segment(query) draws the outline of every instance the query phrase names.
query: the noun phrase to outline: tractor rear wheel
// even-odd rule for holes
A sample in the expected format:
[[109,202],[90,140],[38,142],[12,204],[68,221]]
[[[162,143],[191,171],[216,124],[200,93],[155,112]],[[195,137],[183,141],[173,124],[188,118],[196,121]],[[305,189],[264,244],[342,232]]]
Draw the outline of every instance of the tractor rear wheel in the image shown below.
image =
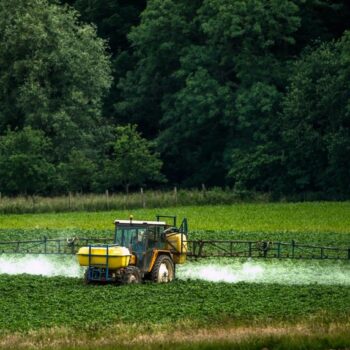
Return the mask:
[[160,283],[167,283],[172,281],[175,277],[175,268],[174,264],[172,260],[169,256],[165,255],[160,255],[157,259],[152,270],[151,274],[151,278],[153,282]]
[[122,277],[122,283],[125,284],[141,283],[142,279],[141,277],[141,273],[139,268],[134,266],[129,266],[127,267],[126,267]]

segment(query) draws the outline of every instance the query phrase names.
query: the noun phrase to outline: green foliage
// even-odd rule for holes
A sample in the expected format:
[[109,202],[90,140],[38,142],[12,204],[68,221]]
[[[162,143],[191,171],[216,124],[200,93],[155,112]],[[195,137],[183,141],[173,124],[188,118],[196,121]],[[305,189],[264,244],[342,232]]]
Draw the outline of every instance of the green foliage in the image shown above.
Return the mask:
[[124,127],[122,126],[116,128],[116,141],[113,146],[113,154],[111,160],[106,161],[105,168],[107,175],[109,189],[121,185],[125,186],[128,193],[129,186],[137,185],[141,185],[146,181],[164,181],[165,179],[160,172],[162,164],[157,153],[152,152],[152,143],[141,137],[141,134],[137,132],[135,125],[128,125]]
[[[116,287],[112,285],[102,286],[86,286],[81,279],[54,277],[56,278],[46,278],[30,276],[12,276],[0,275],[0,290],[1,294],[0,307],[2,311],[0,315],[0,331],[26,331],[43,327],[66,326],[82,330],[94,329],[99,330],[117,323],[129,323],[165,324],[189,320],[197,321],[207,324],[219,323],[224,319],[244,323],[255,322],[279,321],[297,321],[317,316],[320,312],[330,318],[341,320],[349,317],[350,288],[342,286],[324,286],[320,285],[304,286],[289,286],[269,284],[260,284],[258,288],[253,284],[237,283],[239,284],[211,283],[197,281],[177,282],[166,285],[150,284]],[[16,307],[12,307],[15,299]]]
[[172,75],[177,67],[182,48],[189,42],[189,34],[194,28],[187,22],[191,22],[200,1],[181,1],[175,2],[171,0],[154,0],[148,2],[145,10],[141,16],[141,22],[139,26],[133,28],[128,36],[133,48],[133,58],[136,63],[132,70],[126,73],[125,78],[121,78],[118,85],[121,91],[122,100],[117,105],[117,112],[140,126],[147,138],[157,136],[158,128],[162,113],[161,107],[163,96],[174,92],[176,82]]
[[58,169],[59,173],[61,177],[62,185],[65,188],[75,192],[87,192],[91,190],[92,186],[92,182],[95,176],[96,168],[96,164],[87,157],[81,150],[73,149],[70,153],[68,157],[68,161],[65,163],[61,163]]
[[[279,166],[279,154],[275,152],[278,147],[278,127],[276,116],[280,108],[280,104],[289,68],[289,56],[282,54],[292,50],[295,41],[294,37],[300,25],[299,10],[295,3],[291,1],[273,1],[268,3],[263,1],[241,1],[233,3],[226,0],[226,6],[221,6],[219,1],[208,1],[202,11],[205,19],[203,30],[211,35],[211,41],[222,50],[223,54],[232,56],[236,58],[231,64],[231,68],[235,71],[237,83],[234,106],[235,116],[225,121],[232,127],[232,139],[228,140],[225,148],[226,166],[228,173],[229,181],[239,188],[246,188],[265,191],[271,191],[271,183],[280,175]],[[224,62],[231,62],[228,56]],[[230,44],[233,40],[234,46]]]
[[[181,169],[181,177],[187,178],[186,184],[194,186],[200,183],[210,183],[215,175],[219,178],[223,176],[222,148],[226,139],[225,134],[225,126],[222,120],[229,119],[232,112],[232,94],[228,85],[221,85],[215,77],[203,68],[199,68],[194,72],[189,74],[186,78],[185,86],[180,90],[167,98],[163,104],[165,108],[162,124],[165,128],[158,139],[162,152],[168,157],[168,163],[165,168],[170,172],[171,167],[174,171],[170,176],[175,182]],[[176,74],[182,75],[182,71]]]
[[285,163],[287,171],[287,189],[297,191],[306,190],[350,193],[349,177],[350,161],[348,155],[350,151],[350,136],[349,97],[347,92],[349,89],[350,33],[345,33],[340,41],[323,44],[318,48],[308,50],[296,64],[289,91],[285,99],[283,121],[283,140],[286,146]]
[[119,118],[115,110],[114,105],[120,98],[120,93],[117,87],[118,79],[128,70],[132,68],[133,61],[130,56],[130,44],[128,41],[127,36],[133,26],[139,24],[139,17],[146,4],[146,0],[129,1],[117,0],[92,1],[88,0],[72,0],[66,1],[62,0],[63,3],[69,3],[79,12],[81,20],[87,23],[93,23],[97,29],[97,34],[108,42],[108,48],[112,57],[112,73],[114,80],[108,95],[104,97],[103,114],[114,122],[118,122]]
[[21,0],[2,3],[0,7],[0,34],[2,38],[0,45],[0,131],[9,126],[12,129],[28,126],[42,130],[53,142],[55,158],[64,159],[73,146],[83,148],[92,145],[96,127],[100,121],[101,98],[111,84],[109,57],[106,55],[104,42],[96,36],[95,29],[88,25],[77,24],[77,13],[70,9],[54,4],[50,4],[45,0],[30,1]]
[[[192,185],[204,182],[208,184],[233,184],[236,188],[272,192],[276,194],[305,191],[327,192],[329,187],[335,187],[334,194],[346,185],[344,180],[348,175],[345,170],[327,177],[334,183],[323,182],[318,186],[298,186],[297,182],[305,180],[288,177],[286,165],[289,160],[286,154],[293,151],[294,145],[284,143],[281,129],[286,125],[286,131],[294,132],[293,123],[299,123],[288,110],[286,117],[288,124],[284,124],[282,113],[288,79],[294,76],[293,62],[304,47],[317,39],[328,40],[333,37],[338,37],[343,33],[334,24],[334,16],[349,16],[349,6],[343,2],[334,4],[327,1],[313,1],[303,2],[287,0],[281,1],[221,1],[213,0],[194,2],[187,6],[182,2],[169,1],[150,1],[143,13],[140,25],[132,29],[129,37],[133,46],[133,54],[136,64],[119,83],[123,99],[117,105],[118,112],[136,121],[149,136],[156,136],[149,126],[160,125],[161,131],[157,140],[165,164],[164,169],[170,181]],[[347,148],[345,133],[332,136],[329,147],[335,170],[343,158]],[[306,135],[302,147],[309,154],[315,154],[313,140]],[[312,172],[320,173],[319,169],[311,166],[305,170],[305,177],[313,177]],[[294,157],[296,162],[303,162],[303,156],[298,153]],[[312,90],[314,85],[310,81],[306,86]],[[316,162],[322,162],[322,156],[314,158]],[[288,166],[293,172],[294,161]],[[339,184],[334,186],[336,180]]]
[[279,145],[279,139],[278,120],[273,120],[280,109],[280,104],[283,94],[278,91],[277,87],[266,83],[259,82],[254,84],[248,89],[241,89],[237,97],[236,105],[238,120],[237,130],[240,135],[238,139],[232,142],[232,146],[226,151],[226,156],[230,165],[228,177],[234,180],[235,188],[247,188],[256,190],[271,191],[274,185],[279,182],[281,174],[280,166],[281,156]]
[[208,186],[233,186],[236,192],[258,191],[271,193],[275,197],[314,193],[315,198],[346,198],[350,195],[348,154],[349,150],[347,91],[349,34],[350,4],[343,0],[272,0],[193,0],[141,0],[130,2],[119,0],[92,1],[88,0],[20,0],[0,4],[0,34],[3,39],[0,45],[0,135],[7,130],[21,130],[26,126],[42,130],[52,143],[52,161],[58,169],[57,175],[46,187],[52,194],[70,191],[105,191],[106,187],[117,187],[119,182],[128,182],[154,184],[153,180],[136,173],[123,181],[110,162],[113,150],[109,149],[114,127],[118,125],[136,124],[143,136],[153,141],[164,164],[163,171],[170,183],[189,187],[204,184]]
[[4,193],[9,193],[16,192],[28,195],[32,195],[39,192],[47,190],[54,175],[55,169],[52,163],[52,145],[49,139],[45,137],[43,132],[27,127],[18,132],[8,131],[6,135],[0,136],[0,187]]
[[[199,182],[219,184],[224,182],[227,165],[223,155],[227,147],[248,153],[250,149],[239,143],[242,138],[246,144],[248,138],[256,133],[260,139],[270,122],[281,98],[279,91],[286,78],[285,60],[281,59],[281,51],[286,51],[294,42],[293,35],[299,27],[298,7],[291,1],[287,0],[267,3],[263,1],[216,1],[192,2],[191,6],[169,0],[167,1],[151,1],[143,13],[141,24],[132,30],[129,36],[134,46],[134,55],[137,60],[136,68],[127,74],[125,79],[121,79],[119,85],[124,94],[124,101],[118,104],[120,113],[135,115],[140,118],[142,128],[145,121],[155,126],[159,120],[162,129],[158,141],[162,153],[166,160],[165,170],[172,181],[180,180],[192,185]],[[250,94],[257,97],[257,106],[251,102]],[[248,128],[247,123],[255,123],[256,128]],[[254,113],[247,114],[246,110],[254,108]],[[266,71],[266,66],[271,67],[270,71]],[[257,140],[251,147],[256,147]],[[264,125],[259,125],[260,119]]]

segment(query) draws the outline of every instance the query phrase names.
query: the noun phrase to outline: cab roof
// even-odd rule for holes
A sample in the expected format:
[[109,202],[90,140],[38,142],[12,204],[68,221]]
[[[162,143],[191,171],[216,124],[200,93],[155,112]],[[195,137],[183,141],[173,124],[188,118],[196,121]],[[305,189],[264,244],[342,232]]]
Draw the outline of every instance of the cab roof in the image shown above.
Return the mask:
[[166,224],[166,222],[162,221],[147,221],[129,220],[121,220],[117,219],[113,222],[117,225],[150,225],[161,226],[165,226]]

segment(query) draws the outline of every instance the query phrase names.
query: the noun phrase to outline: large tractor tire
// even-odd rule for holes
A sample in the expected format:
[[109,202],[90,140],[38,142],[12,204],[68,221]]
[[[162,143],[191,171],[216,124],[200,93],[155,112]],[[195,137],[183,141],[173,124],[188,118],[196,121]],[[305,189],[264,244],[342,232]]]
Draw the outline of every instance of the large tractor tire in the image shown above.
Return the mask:
[[153,282],[160,283],[167,283],[172,281],[175,277],[175,266],[172,260],[169,256],[165,255],[161,255],[159,256],[158,256],[151,273],[151,278]]
[[122,277],[122,284],[128,284],[141,283],[142,279],[140,270],[138,267],[132,266],[128,266],[130,267],[126,267]]

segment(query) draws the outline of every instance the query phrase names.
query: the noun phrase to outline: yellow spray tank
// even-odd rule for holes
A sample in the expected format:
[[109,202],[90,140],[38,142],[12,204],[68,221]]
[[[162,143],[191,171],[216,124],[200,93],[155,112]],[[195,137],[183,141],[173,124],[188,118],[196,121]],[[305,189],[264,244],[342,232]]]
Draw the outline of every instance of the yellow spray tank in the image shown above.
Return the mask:
[[166,248],[173,252],[173,259],[175,264],[182,264],[186,262],[187,252],[188,247],[187,244],[187,239],[185,234],[178,232],[169,232],[171,233],[166,233],[166,242],[167,240]]
[[84,247],[80,248],[77,254],[78,261],[81,266],[96,266],[103,267],[108,265],[110,269],[116,269],[126,267],[129,265],[131,255],[129,249],[125,247],[117,246],[110,246],[102,246]]

